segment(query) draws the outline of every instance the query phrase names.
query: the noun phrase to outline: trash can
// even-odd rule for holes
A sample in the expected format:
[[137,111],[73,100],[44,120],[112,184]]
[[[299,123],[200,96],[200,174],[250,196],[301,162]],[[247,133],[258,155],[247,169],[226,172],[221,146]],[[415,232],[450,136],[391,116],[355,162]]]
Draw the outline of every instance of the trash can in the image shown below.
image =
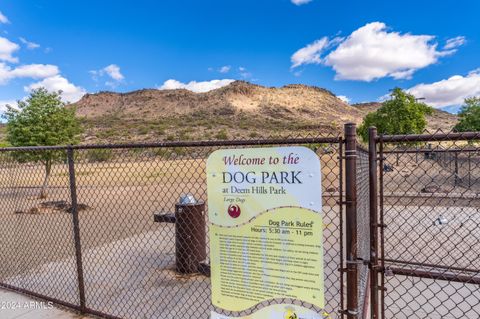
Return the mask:
[[176,271],[183,274],[197,273],[199,270],[200,263],[206,259],[206,234],[205,203],[202,201],[198,201],[191,195],[185,195],[180,197],[180,201],[175,206],[175,225],[176,235],[175,239],[176,249]]

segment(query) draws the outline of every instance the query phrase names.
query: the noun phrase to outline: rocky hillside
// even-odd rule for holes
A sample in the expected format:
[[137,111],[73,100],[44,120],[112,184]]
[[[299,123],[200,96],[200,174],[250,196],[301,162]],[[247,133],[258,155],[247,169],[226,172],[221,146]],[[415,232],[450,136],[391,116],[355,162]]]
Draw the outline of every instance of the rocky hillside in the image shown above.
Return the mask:
[[[290,85],[279,88],[269,88],[240,81],[236,81],[225,87],[205,93],[195,93],[185,90],[160,90],[152,89],[123,93],[102,92],[95,94],[87,94],[76,104],[78,116],[82,118],[85,131],[83,139],[84,143],[173,140],[277,137],[290,135],[294,136],[310,134],[337,134],[341,131],[343,123],[351,121],[360,123],[364,115],[380,105],[375,103],[351,106],[345,103],[330,92],[320,88],[302,85]],[[455,121],[455,116],[436,112],[431,121],[431,129],[440,125],[451,127]]]

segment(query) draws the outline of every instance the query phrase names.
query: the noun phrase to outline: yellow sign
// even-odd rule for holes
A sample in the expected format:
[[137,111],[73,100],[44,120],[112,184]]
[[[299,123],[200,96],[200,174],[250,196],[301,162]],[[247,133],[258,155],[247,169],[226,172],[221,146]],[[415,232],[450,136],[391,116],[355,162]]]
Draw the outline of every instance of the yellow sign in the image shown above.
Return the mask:
[[283,304],[279,304],[277,305],[271,305],[264,308],[256,312],[251,315],[242,317],[233,317],[219,314],[215,312],[211,312],[211,319],[277,319],[324,319],[329,318],[328,314],[321,315],[311,310],[297,305]]
[[210,227],[210,255],[212,287],[212,303],[219,308],[231,311],[241,311],[246,310],[262,302],[280,298],[289,298],[305,301],[320,308],[324,308],[323,271],[321,173],[318,156],[306,147],[283,147],[281,148],[269,148],[222,150],[214,152],[209,158],[207,164],[207,185]]

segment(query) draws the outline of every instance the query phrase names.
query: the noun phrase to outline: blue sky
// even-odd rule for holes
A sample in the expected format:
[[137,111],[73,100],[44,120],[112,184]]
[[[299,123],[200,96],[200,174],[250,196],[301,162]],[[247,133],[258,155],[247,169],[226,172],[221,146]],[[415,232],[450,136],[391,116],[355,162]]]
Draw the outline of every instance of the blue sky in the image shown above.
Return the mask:
[[215,1],[172,0],[156,1],[113,1],[3,0],[0,5],[0,104],[23,98],[33,87],[44,86],[50,89],[63,89],[65,100],[74,101],[84,93],[105,90],[124,92],[144,88],[168,88],[185,87],[195,91],[203,91],[227,84],[230,80],[241,79],[267,86],[280,86],[292,83],[300,83],[322,87],[349,99],[351,103],[378,100],[396,86],[406,89],[438,108],[448,108],[459,104],[467,96],[480,95],[480,42],[479,1],[422,0],[382,1],[269,0]]

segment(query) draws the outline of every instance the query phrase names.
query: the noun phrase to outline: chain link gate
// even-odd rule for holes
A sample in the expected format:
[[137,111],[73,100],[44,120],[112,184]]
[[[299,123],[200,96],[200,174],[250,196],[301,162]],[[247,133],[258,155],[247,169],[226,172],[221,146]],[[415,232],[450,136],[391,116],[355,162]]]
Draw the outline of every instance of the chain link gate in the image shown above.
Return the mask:
[[370,192],[379,196],[371,196],[371,270],[372,318],[480,318],[480,234],[479,230],[480,184],[480,150],[476,143],[480,138],[480,133],[442,133],[418,135],[377,136],[376,131],[373,127],[370,131]]

